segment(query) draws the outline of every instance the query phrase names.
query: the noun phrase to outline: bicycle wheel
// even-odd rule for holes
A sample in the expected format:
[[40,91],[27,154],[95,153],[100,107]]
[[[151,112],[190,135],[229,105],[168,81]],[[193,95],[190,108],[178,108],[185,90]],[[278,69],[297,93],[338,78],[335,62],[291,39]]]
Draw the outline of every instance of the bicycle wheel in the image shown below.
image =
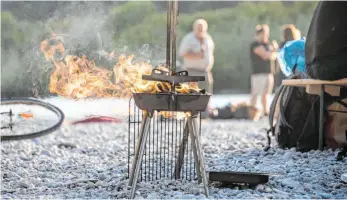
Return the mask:
[[[12,134],[3,134],[4,131],[1,131],[1,141],[8,141],[19,140],[30,139],[42,136],[51,133],[60,128],[65,118],[64,113],[57,107],[53,105],[39,100],[26,98],[11,98],[7,99],[1,99],[1,107],[6,106],[25,105],[34,106],[38,106],[52,112],[58,117],[58,121],[52,125],[45,129],[28,133]],[[9,117],[11,117],[11,124],[12,122],[12,116]],[[12,111],[9,113],[12,115]],[[9,125],[12,126],[12,124]]]

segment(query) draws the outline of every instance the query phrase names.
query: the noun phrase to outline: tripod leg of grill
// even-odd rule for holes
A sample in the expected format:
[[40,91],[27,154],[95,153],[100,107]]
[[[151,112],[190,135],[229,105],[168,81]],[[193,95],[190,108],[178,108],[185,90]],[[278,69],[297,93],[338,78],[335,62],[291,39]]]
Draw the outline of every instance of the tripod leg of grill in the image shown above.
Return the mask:
[[139,136],[136,146],[135,152],[134,153],[134,157],[132,163],[132,167],[129,176],[129,186],[131,186],[133,181],[135,169],[137,160],[138,160],[139,151],[140,149],[141,143],[143,140],[143,131],[146,130],[147,121],[149,121],[148,118],[149,117],[145,115],[143,120],[141,124],[141,130],[140,128],[141,134]]
[[199,160],[197,148],[196,141],[196,134],[194,133],[195,129],[194,129],[192,121],[192,117],[188,117],[187,120],[189,128],[189,133],[191,140],[192,149],[194,157],[195,164],[196,168],[197,177],[198,179],[198,183],[200,183],[202,182],[201,169],[199,165],[200,165],[200,161]]
[[209,195],[208,182],[205,167],[204,161],[202,148],[201,146],[200,135],[198,135],[197,130],[197,122],[195,117],[193,120],[192,118],[193,128],[196,129],[192,132],[196,135],[195,136],[197,147],[197,153],[199,158],[201,171],[202,179],[204,186],[205,194],[207,198]]
[[146,143],[149,132],[149,124],[151,120],[151,118],[146,114],[145,113],[144,119],[142,123],[141,130],[140,138],[139,138],[134,159],[129,181],[129,187],[131,184],[131,190],[130,199],[133,199],[135,194],[136,186],[137,183],[142,161]]
[[181,175],[182,167],[184,163],[184,155],[188,140],[189,135],[189,131],[188,124],[186,123],[183,134],[183,137],[179,148],[179,152],[178,157],[176,161],[175,170],[175,179],[180,179]]

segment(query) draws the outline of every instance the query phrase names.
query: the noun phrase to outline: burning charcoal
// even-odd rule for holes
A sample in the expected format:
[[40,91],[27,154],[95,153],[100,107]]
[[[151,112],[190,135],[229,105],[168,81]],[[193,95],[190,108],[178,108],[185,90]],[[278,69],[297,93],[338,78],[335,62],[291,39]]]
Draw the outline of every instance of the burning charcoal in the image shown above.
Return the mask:
[[168,92],[172,89],[170,89],[170,85],[166,83],[158,82],[160,83],[158,83],[155,85],[156,89],[158,92],[159,93]]
[[176,85],[176,92],[178,90],[182,90],[183,89],[182,85],[178,85],[177,87]]
[[156,86],[157,91],[160,93],[164,91],[164,89],[162,85],[163,84],[157,83]]
[[175,87],[175,91],[178,93],[186,93],[184,91],[184,87],[183,89],[182,85],[179,85]]
[[189,89],[189,93],[192,94],[198,94],[200,92],[194,89]]

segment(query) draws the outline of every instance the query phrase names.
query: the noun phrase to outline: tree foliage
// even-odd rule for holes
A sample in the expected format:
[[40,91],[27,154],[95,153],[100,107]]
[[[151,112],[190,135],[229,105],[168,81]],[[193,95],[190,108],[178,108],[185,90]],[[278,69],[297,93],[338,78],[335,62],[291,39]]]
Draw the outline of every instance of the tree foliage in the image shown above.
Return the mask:
[[[96,33],[102,36],[102,47],[109,51],[113,49],[120,53],[127,47],[126,53],[133,53],[139,57],[144,57],[153,61],[165,59],[166,31],[166,13],[162,3],[146,1],[130,1],[119,4],[107,4],[112,6],[97,16],[94,10],[90,11],[84,7],[80,10],[70,9],[76,11],[71,14],[64,13],[64,17],[49,17],[45,20],[25,19],[18,20],[8,11],[1,11],[2,73],[1,90],[7,92],[28,93],[32,95],[33,88],[37,88],[40,95],[49,95],[47,90],[49,78],[53,66],[45,61],[39,50],[40,42],[47,37],[50,32],[70,33],[70,43],[79,43],[83,41],[88,44],[79,46],[82,52],[90,52],[97,51],[101,48]],[[215,79],[215,91],[220,91],[226,89],[233,89],[248,92],[250,71],[249,52],[249,46],[252,41],[256,24],[265,23],[269,24],[271,31],[271,39],[281,41],[281,25],[290,23],[295,24],[305,36],[317,2],[293,2],[289,3],[277,2],[236,2],[225,8],[209,3],[200,2],[195,4],[187,2],[188,7],[179,16],[177,46],[184,35],[191,31],[194,20],[200,17],[205,18],[209,24],[209,32],[216,44],[215,61],[213,72]],[[67,11],[59,6],[61,10]],[[26,72],[29,68],[30,73]]]

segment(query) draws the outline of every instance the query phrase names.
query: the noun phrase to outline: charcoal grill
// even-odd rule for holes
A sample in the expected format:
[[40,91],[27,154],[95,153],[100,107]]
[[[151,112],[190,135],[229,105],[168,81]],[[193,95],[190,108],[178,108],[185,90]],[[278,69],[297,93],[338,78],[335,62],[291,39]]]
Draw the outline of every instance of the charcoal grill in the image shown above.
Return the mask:
[[[199,112],[205,111],[211,95],[204,92],[204,90],[191,94],[182,94],[175,91],[175,87],[181,83],[204,81],[206,77],[200,76],[189,76],[187,71],[176,72],[176,31],[178,10],[177,4],[177,0],[167,2],[168,7],[167,16],[167,38],[166,61],[166,66],[170,72],[162,73],[157,73],[154,69],[151,75],[146,75],[142,76],[143,80],[165,82],[170,83],[171,92],[154,94],[148,93],[133,93],[133,98],[136,105],[139,109],[143,111],[142,119],[137,142],[131,167],[129,174],[129,185],[131,188],[130,199],[134,199],[136,186],[139,176],[141,170],[143,170],[142,165],[143,158],[146,151],[146,145],[149,138],[148,136],[150,131],[151,123],[159,111],[163,111],[186,112],[186,120],[184,120],[182,141],[180,143],[174,167],[174,173],[170,174],[177,179],[181,178],[185,155],[187,149],[188,137],[191,143],[190,146],[193,154],[195,171],[199,182],[204,184],[205,195],[209,196],[207,175],[206,174],[200,139],[199,130]],[[166,132],[168,139],[174,131],[172,127],[171,133]],[[170,144],[168,140],[168,146]]]

